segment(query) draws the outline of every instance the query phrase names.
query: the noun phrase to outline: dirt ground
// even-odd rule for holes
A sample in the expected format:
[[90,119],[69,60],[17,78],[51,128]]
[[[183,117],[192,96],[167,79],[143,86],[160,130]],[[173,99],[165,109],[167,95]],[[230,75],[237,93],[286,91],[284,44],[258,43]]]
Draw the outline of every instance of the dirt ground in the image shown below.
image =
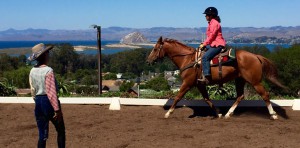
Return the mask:
[[[67,140],[66,145],[70,148],[86,148],[90,147],[105,148],[126,148],[171,147],[175,148],[180,147],[184,148],[195,147],[246,147],[289,147],[294,148],[300,146],[300,111],[292,111],[291,107],[281,108],[274,108],[279,114],[279,120],[275,121],[269,120],[268,112],[266,107],[262,108],[253,107],[249,108],[237,108],[234,116],[230,119],[212,119],[209,108],[203,107],[193,108],[185,107],[177,108],[168,120],[163,118],[166,111],[164,107],[158,106],[121,106],[121,111],[110,111],[108,105],[62,105],[62,106],[66,128],[66,132]],[[38,136],[38,132],[33,113],[34,108],[34,104],[0,104],[0,148],[11,147],[15,148],[20,147],[36,147],[36,143]],[[51,123],[47,147],[56,147],[56,133],[53,125]],[[220,108],[221,111],[224,115],[228,108]]]

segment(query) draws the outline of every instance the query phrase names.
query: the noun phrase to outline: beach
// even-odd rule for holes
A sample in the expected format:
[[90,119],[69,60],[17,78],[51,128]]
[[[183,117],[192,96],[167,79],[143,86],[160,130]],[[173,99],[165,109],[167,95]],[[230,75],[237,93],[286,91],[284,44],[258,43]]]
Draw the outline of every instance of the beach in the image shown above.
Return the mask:
[[144,46],[154,47],[152,46],[156,45],[152,43],[148,43],[134,44],[123,44],[120,43],[116,44],[109,44],[105,45],[105,47],[112,48],[142,48]]

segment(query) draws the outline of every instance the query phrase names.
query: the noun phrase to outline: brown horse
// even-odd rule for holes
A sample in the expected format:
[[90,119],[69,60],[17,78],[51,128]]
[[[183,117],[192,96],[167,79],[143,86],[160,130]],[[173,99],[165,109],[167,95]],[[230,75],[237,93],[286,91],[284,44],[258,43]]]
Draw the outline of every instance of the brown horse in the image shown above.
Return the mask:
[[[214,84],[225,83],[231,80],[235,79],[235,83],[237,95],[236,101],[229,110],[225,116],[225,118],[229,118],[233,113],[235,109],[244,97],[244,86],[246,82],[252,85],[256,91],[262,98],[265,102],[272,119],[278,119],[276,112],[273,109],[270,100],[269,94],[266,90],[262,84],[263,75],[270,81],[280,87],[285,88],[280,82],[276,79],[277,71],[275,67],[269,60],[264,57],[260,55],[253,54],[249,52],[241,50],[236,50],[236,59],[235,63],[231,66],[222,66],[222,79],[220,79],[218,71],[219,71],[219,67],[211,67],[212,80],[211,80],[209,85]],[[182,70],[180,74],[181,75],[182,83],[178,95],[174,98],[174,102],[168,111],[165,115],[165,118],[168,118],[175,108],[177,103],[181,100],[188,90],[195,86],[196,86],[201,93],[205,101],[214,111],[216,117],[220,116],[222,115],[218,113],[210,99],[205,85],[197,82],[197,80],[201,75],[201,69],[194,67],[185,68],[189,65],[195,61],[195,56],[196,50],[181,43],[175,40],[169,39],[165,39],[163,40],[161,36],[157,42],[153,49],[148,57],[147,62],[151,63],[166,56],[168,56],[179,69]]]

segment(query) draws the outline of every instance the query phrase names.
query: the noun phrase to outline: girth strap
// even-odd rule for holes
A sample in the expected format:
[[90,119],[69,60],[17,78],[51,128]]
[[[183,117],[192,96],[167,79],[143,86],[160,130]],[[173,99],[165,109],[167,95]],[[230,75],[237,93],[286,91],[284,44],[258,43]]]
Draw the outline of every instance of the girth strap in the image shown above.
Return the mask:
[[219,86],[220,87],[218,88],[223,87],[222,78],[222,63],[221,65],[222,59],[223,58],[220,54],[218,58],[219,62],[219,66],[218,64],[219,70],[218,72],[220,80]]

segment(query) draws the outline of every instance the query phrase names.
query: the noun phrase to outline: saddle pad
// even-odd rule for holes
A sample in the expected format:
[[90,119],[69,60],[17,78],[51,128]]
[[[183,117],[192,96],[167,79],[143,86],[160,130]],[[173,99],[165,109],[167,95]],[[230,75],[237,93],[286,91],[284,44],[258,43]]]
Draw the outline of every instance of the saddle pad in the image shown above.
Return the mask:
[[[212,65],[219,64],[219,60],[218,57],[214,57],[211,61],[211,63]],[[223,56],[221,62],[224,63],[222,62],[227,62],[229,60],[229,56]]]
[[219,63],[219,56],[222,56],[221,63],[221,64],[233,61],[236,57],[236,53],[235,49],[232,49],[232,48],[227,52],[225,52],[218,55],[213,58],[210,62],[211,66],[217,66]]

